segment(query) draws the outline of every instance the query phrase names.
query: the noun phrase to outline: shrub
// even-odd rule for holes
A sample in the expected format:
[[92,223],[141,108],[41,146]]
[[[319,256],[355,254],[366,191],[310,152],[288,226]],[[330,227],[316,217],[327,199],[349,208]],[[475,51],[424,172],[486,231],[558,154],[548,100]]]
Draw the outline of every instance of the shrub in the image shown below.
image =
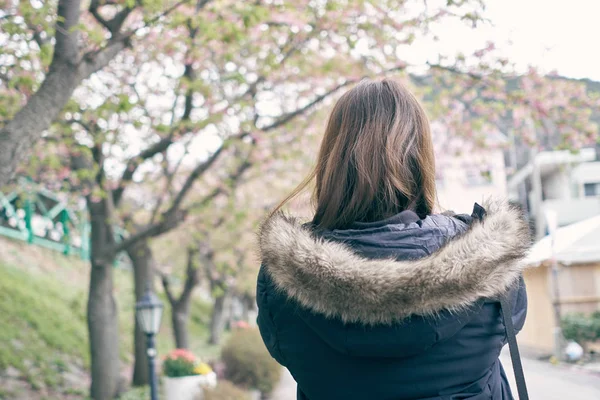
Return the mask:
[[218,383],[217,388],[211,389],[204,389],[204,396],[201,400],[250,400],[250,396],[249,393],[239,388],[232,383],[228,381],[223,380]]
[[244,329],[242,330],[236,330],[231,336],[222,349],[222,359],[225,364],[225,370],[227,378],[235,384],[243,387],[256,389],[265,394],[270,393],[278,382],[281,374],[281,368],[277,362],[270,356],[262,341],[259,331],[256,329]]
[[575,341],[584,346],[586,342],[592,342],[600,339],[600,312],[596,312],[588,316],[587,316],[582,313],[569,313],[562,318],[561,325],[563,335],[566,339]]

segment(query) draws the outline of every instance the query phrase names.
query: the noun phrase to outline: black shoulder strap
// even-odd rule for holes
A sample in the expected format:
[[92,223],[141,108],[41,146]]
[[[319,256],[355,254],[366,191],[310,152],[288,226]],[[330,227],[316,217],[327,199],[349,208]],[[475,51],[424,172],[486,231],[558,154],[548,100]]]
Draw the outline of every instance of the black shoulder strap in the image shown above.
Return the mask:
[[512,308],[509,300],[510,296],[507,295],[502,298],[500,302],[502,315],[503,317],[512,363],[519,397],[519,400],[529,400],[525,379],[520,356],[519,353],[512,317]]

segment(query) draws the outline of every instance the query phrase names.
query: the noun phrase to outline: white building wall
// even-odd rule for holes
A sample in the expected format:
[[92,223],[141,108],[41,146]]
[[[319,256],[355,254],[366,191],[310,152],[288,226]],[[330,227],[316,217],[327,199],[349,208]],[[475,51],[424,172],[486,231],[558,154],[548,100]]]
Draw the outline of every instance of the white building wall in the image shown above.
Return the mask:
[[569,167],[564,165],[547,175],[542,177],[542,190],[545,199],[567,199],[571,197],[572,188],[569,173]]
[[[492,197],[507,198],[506,175],[503,152],[498,148],[497,150],[479,150],[475,160],[475,155],[449,158],[445,160],[443,168],[438,169],[438,174],[441,178],[438,184],[438,196],[439,204],[442,210],[451,210],[458,213],[471,213],[474,202],[482,203],[486,199]],[[489,171],[489,182],[485,179],[477,179],[477,173],[482,171],[485,173]]]
[[574,168],[572,172],[572,181],[576,188],[577,197],[582,198],[584,197],[584,185],[587,183],[600,183],[600,162],[590,162],[581,164]]

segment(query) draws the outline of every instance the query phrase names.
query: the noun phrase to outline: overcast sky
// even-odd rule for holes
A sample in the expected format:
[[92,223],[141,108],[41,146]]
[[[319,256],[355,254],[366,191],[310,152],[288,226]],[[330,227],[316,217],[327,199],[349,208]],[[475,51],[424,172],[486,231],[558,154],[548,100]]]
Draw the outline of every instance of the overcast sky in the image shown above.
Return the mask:
[[508,58],[524,70],[529,65],[539,66],[542,72],[557,70],[560,75],[576,78],[589,78],[600,81],[600,52],[598,42],[600,35],[600,0],[487,0],[487,16],[492,22],[494,26],[486,25],[477,28],[476,32],[459,23],[446,22],[435,29],[440,38],[439,42],[420,43],[414,47],[415,53],[410,61],[420,64],[439,52],[449,54],[462,51],[468,54],[470,50],[483,47],[487,41],[493,40]]

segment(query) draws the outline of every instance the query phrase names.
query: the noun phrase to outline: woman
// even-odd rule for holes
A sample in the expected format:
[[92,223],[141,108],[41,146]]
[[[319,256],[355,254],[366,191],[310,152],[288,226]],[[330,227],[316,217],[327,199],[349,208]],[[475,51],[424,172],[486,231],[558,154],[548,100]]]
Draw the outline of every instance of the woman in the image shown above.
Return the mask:
[[259,310],[258,323],[264,341],[272,356],[289,369],[298,384],[298,399],[321,400],[345,399],[402,400],[514,399],[498,357],[506,339],[498,298],[510,295],[515,329],[520,330],[525,322],[526,296],[519,262],[530,245],[528,225],[520,213],[503,202],[490,202],[482,207],[476,204],[471,215],[433,214],[436,199],[434,155],[428,119],[416,98],[395,81],[364,81],[341,97],[331,113],[314,172],[287,200],[295,196],[314,178],[316,211],[311,223],[303,224],[276,211],[263,224],[260,234],[262,265],[258,280],[257,295]]

